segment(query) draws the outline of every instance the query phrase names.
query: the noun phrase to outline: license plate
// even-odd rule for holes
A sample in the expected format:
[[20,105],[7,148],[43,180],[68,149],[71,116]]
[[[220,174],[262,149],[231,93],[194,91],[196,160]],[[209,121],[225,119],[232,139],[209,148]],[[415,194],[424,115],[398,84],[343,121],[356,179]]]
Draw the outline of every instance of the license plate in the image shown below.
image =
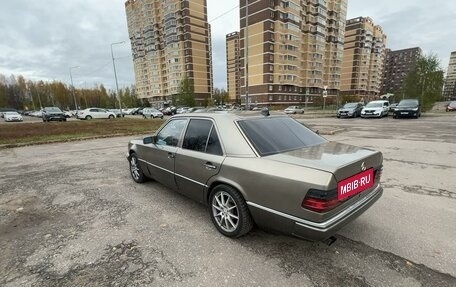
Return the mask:
[[373,186],[374,180],[373,171],[373,167],[372,169],[367,170],[343,180],[338,183],[338,200],[340,201],[346,198],[361,192]]
[[407,112],[401,112],[401,114],[405,114],[404,115],[409,113]]

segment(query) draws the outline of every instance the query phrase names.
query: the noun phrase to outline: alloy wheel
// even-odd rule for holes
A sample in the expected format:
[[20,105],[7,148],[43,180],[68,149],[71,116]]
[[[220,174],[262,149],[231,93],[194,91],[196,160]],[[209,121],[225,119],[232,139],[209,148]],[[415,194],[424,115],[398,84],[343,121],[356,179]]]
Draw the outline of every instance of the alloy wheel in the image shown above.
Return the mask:
[[224,191],[218,191],[214,196],[212,202],[212,210],[214,218],[219,227],[223,230],[227,232],[232,232],[236,230],[239,224],[239,212],[238,207],[235,201],[230,194]]
[[140,175],[139,171],[138,162],[136,157],[132,156],[130,159],[130,168],[131,174],[134,179],[138,181],[140,179]]

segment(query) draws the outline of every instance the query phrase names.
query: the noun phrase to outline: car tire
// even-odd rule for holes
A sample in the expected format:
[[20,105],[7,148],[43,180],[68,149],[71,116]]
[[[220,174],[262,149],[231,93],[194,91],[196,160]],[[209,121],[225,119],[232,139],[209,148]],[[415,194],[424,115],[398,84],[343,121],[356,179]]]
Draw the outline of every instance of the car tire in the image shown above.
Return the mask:
[[109,118],[110,119],[114,119],[114,116],[113,115],[109,115],[108,119]]
[[88,116],[85,117],[86,120],[91,120],[92,118],[92,117],[88,115]]
[[340,118],[340,115],[337,115],[337,118]]
[[162,116],[159,118],[163,119],[163,116]]
[[304,114],[304,111],[302,111],[301,114]]
[[141,183],[145,182],[147,178],[146,177],[141,169],[140,165],[139,167],[139,162],[137,157],[135,153],[132,153],[129,158],[129,162],[130,174],[133,180],[137,183]]
[[240,237],[248,233],[253,227],[254,223],[249,211],[246,203],[242,195],[237,190],[230,186],[222,184],[215,187],[211,192],[209,199],[209,211],[211,219],[218,231],[227,237],[236,238]]

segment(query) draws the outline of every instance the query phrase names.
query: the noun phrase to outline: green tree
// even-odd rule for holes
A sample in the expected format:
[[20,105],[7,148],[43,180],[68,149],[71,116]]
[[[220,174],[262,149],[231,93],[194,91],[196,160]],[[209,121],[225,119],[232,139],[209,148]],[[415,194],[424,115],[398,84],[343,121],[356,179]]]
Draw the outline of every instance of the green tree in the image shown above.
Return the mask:
[[213,104],[218,105],[226,104],[230,103],[231,100],[230,99],[227,91],[223,89],[215,88],[214,88],[212,97],[213,101],[212,105]]
[[192,80],[187,77],[185,77],[181,80],[180,84],[178,94],[172,98],[173,105],[177,106],[178,105],[183,106],[194,107],[195,106],[194,89],[194,85]]
[[444,72],[440,65],[440,61],[435,54],[429,54],[431,55],[422,56],[418,61],[415,69],[408,73],[401,93],[403,98],[412,98],[419,99],[422,106],[423,111],[430,110],[436,101],[440,99],[442,93],[442,89],[444,81]]

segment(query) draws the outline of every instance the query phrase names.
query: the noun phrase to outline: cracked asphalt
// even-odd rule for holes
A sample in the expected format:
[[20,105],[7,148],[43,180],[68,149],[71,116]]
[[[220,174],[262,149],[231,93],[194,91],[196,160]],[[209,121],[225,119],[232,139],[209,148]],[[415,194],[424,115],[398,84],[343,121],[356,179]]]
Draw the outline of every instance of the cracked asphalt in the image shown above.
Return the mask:
[[305,123],[317,129],[346,129],[326,138],[380,150],[384,153],[384,195],[371,209],[339,232],[338,240],[331,246],[270,233],[255,229],[245,237],[234,240],[223,237],[213,227],[206,208],[152,181],[139,185],[131,181],[125,156],[128,137],[123,137],[0,150],[0,286],[456,286],[456,164],[456,116],[424,117],[418,120],[394,120],[390,118],[375,120],[353,119],[302,119]]

